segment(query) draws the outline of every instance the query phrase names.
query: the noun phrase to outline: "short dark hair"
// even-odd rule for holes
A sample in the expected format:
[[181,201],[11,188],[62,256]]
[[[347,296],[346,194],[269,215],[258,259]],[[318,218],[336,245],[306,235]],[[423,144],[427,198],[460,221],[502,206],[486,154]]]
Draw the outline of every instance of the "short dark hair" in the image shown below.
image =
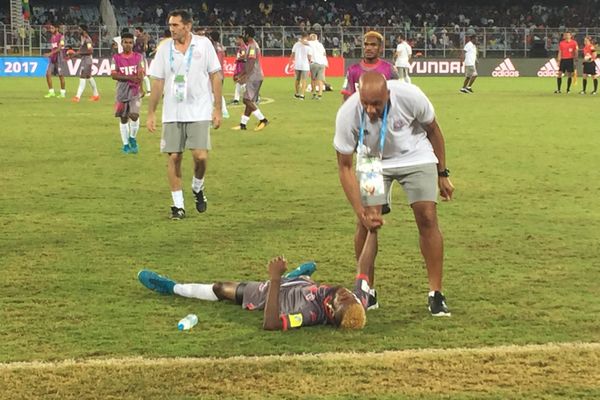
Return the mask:
[[128,32],[124,32],[123,34],[122,32],[121,39],[134,39],[134,35],[133,34]]
[[143,27],[139,26],[134,28],[136,29],[134,30],[137,30],[141,32],[145,32],[144,31]]
[[168,14],[168,18],[175,17],[181,17],[182,22],[185,24],[189,24],[193,23],[193,19],[191,14],[187,11],[182,9],[177,9],[172,11]]
[[305,31],[301,33],[301,38],[304,38],[309,36],[309,33]]
[[249,26],[244,29],[245,36],[246,35],[253,38],[255,37],[255,30],[254,28]]
[[126,33],[129,33],[129,29],[126,27],[122,29],[121,34],[122,35]]
[[218,31],[212,31],[209,33],[209,37],[215,42],[219,42],[220,39],[220,35]]
[[87,25],[83,24],[80,24],[79,27],[81,29],[87,33],[88,32],[88,28]]

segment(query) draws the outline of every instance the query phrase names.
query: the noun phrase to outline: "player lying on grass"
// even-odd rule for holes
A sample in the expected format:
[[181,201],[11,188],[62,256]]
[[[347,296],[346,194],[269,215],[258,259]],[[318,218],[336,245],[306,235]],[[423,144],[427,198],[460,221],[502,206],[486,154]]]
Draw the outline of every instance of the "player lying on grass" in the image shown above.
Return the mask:
[[287,260],[282,256],[273,258],[268,265],[269,282],[217,282],[213,284],[181,284],[148,270],[143,270],[138,273],[138,278],[143,285],[150,289],[163,294],[172,294],[209,301],[228,300],[240,305],[247,310],[264,310],[263,329],[268,330],[283,330],[305,326],[327,324],[346,329],[362,329],[366,321],[365,311],[369,294],[368,270],[373,263],[375,255],[376,236],[369,232],[361,255],[358,262],[358,271],[353,292],[341,286],[332,286],[316,283],[306,275],[291,279],[283,277],[287,267]]

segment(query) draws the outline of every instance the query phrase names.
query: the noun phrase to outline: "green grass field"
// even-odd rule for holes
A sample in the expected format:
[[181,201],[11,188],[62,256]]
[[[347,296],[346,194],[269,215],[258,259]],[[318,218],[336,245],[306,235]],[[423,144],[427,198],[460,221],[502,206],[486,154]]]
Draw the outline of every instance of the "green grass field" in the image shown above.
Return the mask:
[[[355,218],[339,184],[332,142],[335,114],[341,102],[339,93],[327,93],[323,101],[294,101],[292,79],[266,79],[261,94],[275,101],[260,107],[271,123],[264,131],[241,133],[229,129],[239,122],[240,107],[231,107],[232,118],[211,135],[213,144],[206,181],[208,213],[196,214],[191,193],[191,156],[184,155],[184,188],[189,219],[169,221],[170,195],[166,178],[166,158],[158,152],[160,133],[139,132],[140,154],[121,155],[117,118],[112,117],[114,85],[110,79],[98,79],[102,100],[95,103],[42,98],[47,88],[43,79],[1,79],[0,247],[0,398],[122,398],[229,399],[237,398],[386,399],[600,399],[600,305],[598,297],[600,233],[598,96],[554,95],[554,80],[537,78],[499,79],[479,78],[471,96],[458,93],[462,78],[412,78],[430,96],[446,138],[447,160],[456,190],[453,202],[439,204],[439,218],[445,237],[445,291],[453,317],[436,319],[426,309],[427,284],[414,221],[399,186],[395,186],[393,210],[381,232],[376,274],[381,308],[368,313],[367,327],[361,332],[340,332],[324,326],[282,333],[262,331],[262,316],[231,305],[155,295],[137,283],[136,272],[147,267],[181,281],[266,280],[266,260],[283,253],[293,265],[313,258],[319,265],[314,277],[321,282],[350,285],[355,272],[352,242]],[[199,316],[199,325],[189,333],[177,332],[176,322],[191,311]],[[68,79],[68,96],[72,96],[78,81]],[[231,80],[227,80],[224,93],[232,94]],[[342,80],[331,79],[337,90]]]

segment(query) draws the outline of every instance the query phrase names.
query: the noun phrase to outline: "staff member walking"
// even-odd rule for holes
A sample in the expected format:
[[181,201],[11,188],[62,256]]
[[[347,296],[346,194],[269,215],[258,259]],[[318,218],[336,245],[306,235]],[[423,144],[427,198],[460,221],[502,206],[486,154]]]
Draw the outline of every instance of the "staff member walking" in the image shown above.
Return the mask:
[[153,78],[149,109],[147,117],[147,127],[150,132],[156,131],[155,111],[161,96],[163,97],[161,152],[168,154],[168,176],[173,204],[171,208],[171,218],[177,220],[185,217],[185,211],[182,184],[181,162],[184,149],[190,149],[194,160],[194,175],[192,181],[192,187],[198,212],[204,212],[207,208],[207,200],[204,194],[204,180],[207,164],[208,152],[211,148],[209,127],[212,121],[213,128],[218,129],[221,123],[222,113],[221,103],[222,89],[222,81],[221,67],[216,53],[212,44],[208,38],[191,34],[193,20],[191,16],[186,10],[174,10],[169,15],[168,22],[172,37],[159,47],[149,73]]

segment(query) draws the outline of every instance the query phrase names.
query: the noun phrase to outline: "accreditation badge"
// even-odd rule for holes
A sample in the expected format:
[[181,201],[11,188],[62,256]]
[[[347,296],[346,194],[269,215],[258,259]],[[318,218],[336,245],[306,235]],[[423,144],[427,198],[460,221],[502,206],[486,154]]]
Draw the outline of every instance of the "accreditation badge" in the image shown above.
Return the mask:
[[174,76],[173,81],[173,94],[177,102],[180,103],[185,101],[187,97],[187,92],[186,88],[187,84],[187,79],[185,75],[179,74]]
[[382,161],[380,156],[372,156],[368,154],[368,148],[362,144],[357,150],[356,172],[359,183],[360,192],[363,204],[368,205],[383,204],[380,199],[385,198],[385,189],[384,185]]

